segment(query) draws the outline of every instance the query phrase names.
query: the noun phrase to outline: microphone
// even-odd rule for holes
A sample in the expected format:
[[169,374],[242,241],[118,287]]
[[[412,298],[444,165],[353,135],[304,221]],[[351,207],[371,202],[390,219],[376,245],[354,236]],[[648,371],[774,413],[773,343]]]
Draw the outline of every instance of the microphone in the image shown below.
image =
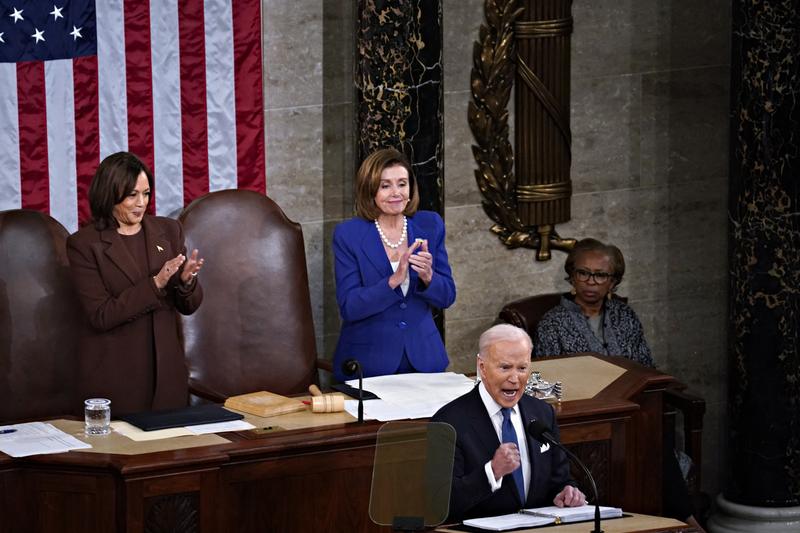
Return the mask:
[[590,481],[593,490],[595,507],[594,528],[590,533],[603,533],[600,524],[599,498],[595,482],[590,472],[580,459],[558,441],[552,433],[550,428],[543,422],[534,417],[529,423],[527,427],[528,434],[535,439],[540,442],[552,445],[560,449],[572,460],[579,465]]
[[358,392],[358,422],[363,424],[363,370],[361,364],[357,359],[352,358],[345,360],[342,364],[342,372],[346,375],[351,376],[357,373],[359,381]]

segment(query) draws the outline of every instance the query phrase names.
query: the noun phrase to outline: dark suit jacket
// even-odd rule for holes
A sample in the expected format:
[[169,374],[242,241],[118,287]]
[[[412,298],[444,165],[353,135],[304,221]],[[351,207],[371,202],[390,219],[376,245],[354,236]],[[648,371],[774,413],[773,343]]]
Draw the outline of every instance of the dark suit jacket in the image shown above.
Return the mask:
[[346,379],[341,370],[341,363],[348,358],[356,358],[361,362],[365,377],[370,376],[393,374],[399,367],[404,351],[415,368],[421,372],[441,372],[449,365],[446,351],[432,317],[431,307],[448,308],[455,300],[456,291],[445,247],[445,229],[441,217],[434,212],[420,211],[408,219],[408,242],[413,243],[416,238],[428,239],[428,249],[433,257],[434,274],[431,282],[426,288],[419,280],[416,272],[409,267],[409,289],[405,297],[399,286],[393,290],[388,286],[388,278],[394,273],[373,222],[360,218],[353,218],[337,226],[333,236],[336,282],[336,294],[342,321],[341,331],[334,357],[334,369],[337,379]]
[[[574,484],[570,477],[568,460],[563,452],[552,446],[546,452],[541,452],[541,443],[528,436],[526,441],[531,465],[531,477],[526,503],[522,506],[512,474],[505,475],[500,489],[492,493],[484,468],[485,464],[491,460],[500,442],[476,386],[473,390],[446,405],[435,414],[431,421],[448,423],[456,429],[456,443],[449,520],[458,521],[470,518],[492,516],[512,513],[524,508],[552,505],[553,498],[568,484]],[[545,402],[523,394],[519,402],[524,427],[535,417],[553,429],[554,437],[559,437],[553,409]]]
[[[188,376],[176,311],[189,315],[198,308],[202,300],[202,290],[197,280],[186,290],[177,275],[173,276],[164,290],[158,290],[152,278],[162,267],[165,261],[185,252],[182,228],[178,222],[170,218],[145,216],[142,222],[149,264],[136,264],[115,228],[99,231],[92,226],[86,226],[68,238],[67,249],[72,277],[87,317],[79,345],[79,389],[85,397],[106,397],[112,400],[112,415],[137,411],[185,406],[188,400]],[[154,361],[147,361],[149,353],[154,353]]]

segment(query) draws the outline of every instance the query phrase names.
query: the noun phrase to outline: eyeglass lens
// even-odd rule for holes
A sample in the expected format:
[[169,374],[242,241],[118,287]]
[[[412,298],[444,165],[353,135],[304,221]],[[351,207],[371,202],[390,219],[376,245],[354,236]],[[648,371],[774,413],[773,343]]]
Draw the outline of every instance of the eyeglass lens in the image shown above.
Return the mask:
[[587,282],[591,277],[595,283],[601,284],[607,282],[611,276],[609,273],[603,272],[591,272],[581,269],[576,269],[575,272],[577,279],[582,282]]

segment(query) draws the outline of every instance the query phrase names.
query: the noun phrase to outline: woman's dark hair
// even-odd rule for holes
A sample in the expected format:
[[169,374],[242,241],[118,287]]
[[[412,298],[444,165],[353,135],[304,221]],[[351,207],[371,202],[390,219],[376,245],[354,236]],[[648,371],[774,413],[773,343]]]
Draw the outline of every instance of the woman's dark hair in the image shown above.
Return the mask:
[[576,262],[580,255],[587,252],[600,252],[608,257],[613,271],[611,274],[616,286],[620,284],[625,272],[625,263],[623,255],[617,246],[605,244],[598,240],[591,238],[586,238],[577,242],[568,254],[564,266],[567,276],[567,281],[570,281],[573,275]]
[[356,215],[371,221],[376,220],[381,213],[375,202],[375,197],[380,186],[382,172],[387,168],[398,166],[405,168],[409,177],[409,201],[402,213],[410,217],[417,211],[419,204],[419,197],[410,162],[400,151],[392,148],[384,148],[370,154],[361,164],[356,175],[355,188],[355,207]]
[[134,154],[127,152],[118,152],[106,157],[98,166],[88,192],[92,221],[96,229],[100,231],[119,226],[113,215],[113,208],[123,200],[135,188],[139,173],[144,172],[147,177],[149,186],[152,192],[153,186],[153,178],[150,169]]

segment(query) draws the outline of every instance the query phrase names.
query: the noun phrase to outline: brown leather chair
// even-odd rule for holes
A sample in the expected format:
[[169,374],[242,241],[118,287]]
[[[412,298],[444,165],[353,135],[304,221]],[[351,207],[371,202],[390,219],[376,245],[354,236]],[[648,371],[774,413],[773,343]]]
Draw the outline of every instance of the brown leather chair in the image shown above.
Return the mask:
[[263,195],[245,190],[227,190],[210,193],[196,200],[183,211],[179,218],[184,228],[188,253],[196,247],[205,261],[200,277],[205,298],[199,309],[191,316],[182,317],[191,393],[206,399],[219,401],[229,396],[263,390],[285,395],[303,392],[317,380],[316,350],[303,237],[300,225],[289,220],[275,202]]
[[73,414],[81,411],[81,399],[76,397],[76,381],[78,334],[84,314],[71,282],[66,251],[67,231],[61,224],[46,214],[30,210],[17,209],[0,212],[0,399],[0,423]]
[[501,310],[499,316],[499,320],[524,329],[533,339],[537,325],[547,311],[559,304],[561,296],[558,292],[553,294],[545,294],[533,296],[514,301],[504,306]]
[[[700,494],[700,467],[702,459],[702,436],[703,418],[705,411],[705,401],[701,398],[679,389],[667,389],[665,393],[665,428],[674,428],[677,412],[683,414],[683,427],[684,443],[683,450],[692,460],[695,467],[690,474],[688,482],[691,493],[696,496]],[[526,330],[533,340],[537,325],[547,311],[559,304],[561,297],[561,293],[549,293],[524,298],[506,304],[501,310],[498,317],[499,321],[511,324]],[[627,298],[614,296],[627,303]],[[674,441],[674,433],[668,437]]]

